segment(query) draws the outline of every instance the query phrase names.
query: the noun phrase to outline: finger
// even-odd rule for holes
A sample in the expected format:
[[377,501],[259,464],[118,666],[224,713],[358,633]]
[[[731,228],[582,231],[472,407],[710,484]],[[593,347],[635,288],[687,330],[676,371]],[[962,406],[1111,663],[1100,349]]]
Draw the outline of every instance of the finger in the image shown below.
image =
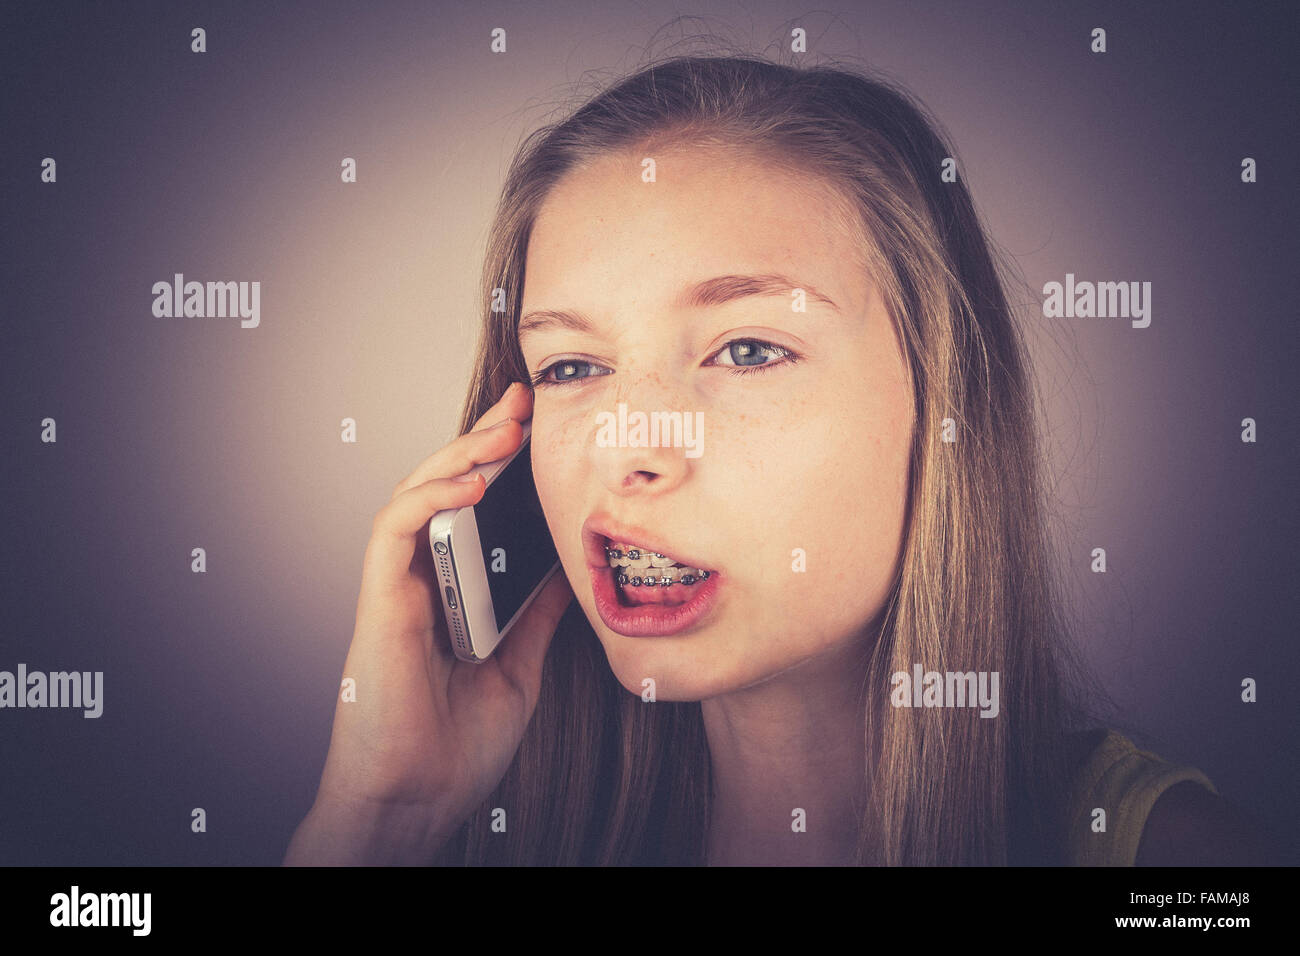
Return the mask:
[[521,422],[531,416],[533,401],[533,394],[531,389],[523,383],[515,382],[508,387],[500,399],[477,420],[471,431],[478,431],[490,427],[502,418],[509,416]]
[[[462,449],[456,445],[465,438],[463,434],[429,456],[396,486],[393,496],[434,478],[463,474],[473,464],[465,464]],[[532,416],[532,391],[521,383],[512,383],[500,401],[481,416],[467,435],[489,431],[507,417],[521,423]],[[501,457],[510,452],[504,452],[488,461]]]
[[494,655],[504,677],[522,693],[530,711],[536,704],[540,689],[540,679],[544,659],[559,621],[574,598],[573,592],[562,566],[560,566],[501,643]]
[[399,494],[376,515],[364,560],[363,575],[381,581],[398,581],[409,573],[416,547],[433,514],[440,510],[470,506],[481,498],[485,485],[481,475],[469,483],[456,482],[448,478],[433,479]]
[[396,486],[392,500],[396,500],[401,494],[432,480],[464,474],[476,465],[496,461],[507,456],[518,448],[522,439],[522,428],[517,420],[507,419],[504,423],[475,432],[465,433],[420,464],[416,469]]

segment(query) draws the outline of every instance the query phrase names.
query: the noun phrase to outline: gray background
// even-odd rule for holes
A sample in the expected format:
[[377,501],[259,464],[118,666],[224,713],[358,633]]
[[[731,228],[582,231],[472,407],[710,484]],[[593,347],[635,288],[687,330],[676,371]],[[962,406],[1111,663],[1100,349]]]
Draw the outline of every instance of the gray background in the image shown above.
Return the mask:
[[[1297,836],[1295,479],[1296,34],[1292,4],[861,3],[808,11],[789,3],[411,3],[3,5],[3,158],[2,557],[0,668],[104,670],[104,717],[88,721],[73,711],[0,710],[0,862],[56,864],[275,864],[312,799],[322,764],[371,521],[399,479],[453,436],[469,370],[483,240],[506,165],[521,135],[651,53],[701,51],[677,39],[707,31],[758,54],[805,26],[812,62],[843,56],[890,73],[926,102],[955,140],[961,170],[996,242],[1016,258],[1027,283],[1026,333],[1041,382],[1058,532],[1088,659],[1120,709],[1113,722],[1168,758],[1194,763],[1291,846]],[[261,328],[242,330],[237,319],[154,319],[150,286],[177,271],[190,279],[262,281]],[[1042,319],[1038,289],[1070,272],[1082,279],[1151,281],[1153,322]],[[358,158],[360,182],[339,184],[341,157]],[[1109,574],[1087,572],[1092,547],[1108,549]],[[1109,53],[1088,52],[1091,27],[1107,28]],[[1239,702],[1241,677],[1260,681],[1258,704]],[[488,53],[489,31],[508,29],[508,54]],[[1259,183],[1239,182],[1241,157],[1259,161]],[[191,27],[207,28],[207,54],[188,52]],[[360,443],[339,442],[341,418],[358,420]],[[58,184],[38,181],[43,157],[58,159]],[[1239,422],[1257,419],[1259,443],[1241,444]],[[58,444],[39,442],[39,422],[57,419]],[[207,809],[208,833],[190,833],[191,808]],[[208,573],[189,572],[194,546],[207,548]]]

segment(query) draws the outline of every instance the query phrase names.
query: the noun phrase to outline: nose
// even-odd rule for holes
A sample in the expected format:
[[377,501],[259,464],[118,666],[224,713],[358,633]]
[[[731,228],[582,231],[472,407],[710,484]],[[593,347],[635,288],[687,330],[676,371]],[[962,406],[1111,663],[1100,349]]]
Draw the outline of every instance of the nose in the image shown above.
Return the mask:
[[611,492],[620,495],[660,495],[668,493],[683,483],[689,468],[682,449],[669,447],[647,448],[596,448],[597,471],[602,481]]
[[679,487],[690,474],[691,464],[687,456],[687,440],[694,431],[696,410],[671,403],[672,396],[682,394],[678,389],[629,388],[612,390],[611,401],[596,409],[591,440],[591,454],[594,468],[601,481],[612,493],[622,496],[667,494]]

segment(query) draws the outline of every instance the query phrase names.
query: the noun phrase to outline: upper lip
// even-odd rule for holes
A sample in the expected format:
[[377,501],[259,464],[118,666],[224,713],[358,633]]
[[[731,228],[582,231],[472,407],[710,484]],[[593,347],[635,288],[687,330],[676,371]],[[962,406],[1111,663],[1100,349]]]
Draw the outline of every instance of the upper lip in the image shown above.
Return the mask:
[[638,545],[647,551],[666,555],[683,565],[714,571],[720,570],[693,555],[683,552],[672,543],[656,533],[634,525],[624,524],[604,514],[593,514],[585,520],[582,530],[584,550],[591,566],[601,568],[609,567],[609,560],[605,552],[608,538],[610,544],[619,542]]

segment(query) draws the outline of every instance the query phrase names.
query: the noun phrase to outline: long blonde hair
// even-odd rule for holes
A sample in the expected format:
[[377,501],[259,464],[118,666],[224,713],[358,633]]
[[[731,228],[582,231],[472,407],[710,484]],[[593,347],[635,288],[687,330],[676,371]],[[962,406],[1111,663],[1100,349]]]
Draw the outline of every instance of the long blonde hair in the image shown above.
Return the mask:
[[[1086,677],[1077,665],[1049,556],[1030,374],[997,264],[964,183],[941,181],[943,161],[955,156],[921,106],[895,85],[861,71],[825,66],[798,69],[742,55],[673,57],[643,68],[526,139],[511,165],[489,238],[483,275],[484,327],[460,429],[467,432],[510,382],[530,380],[516,336],[529,234],[542,203],[561,176],[611,152],[678,144],[743,148],[827,180],[859,211],[866,261],[903,343],[916,409],[902,560],[863,673],[863,741],[868,767],[856,858],[863,864],[1063,863],[1067,802]],[[540,702],[511,767],[498,788],[444,849],[439,864],[691,864],[704,862],[710,798],[710,760],[699,703],[645,703],[619,685],[580,606],[575,601],[560,623],[544,666]],[[890,676],[918,662],[928,670],[999,672],[1002,706],[997,719],[980,719],[974,707],[896,708],[889,705]],[[507,832],[493,833],[490,814],[496,806],[507,810]],[[504,290],[505,311],[491,311],[497,289]],[[947,418],[958,440],[940,438]]]

